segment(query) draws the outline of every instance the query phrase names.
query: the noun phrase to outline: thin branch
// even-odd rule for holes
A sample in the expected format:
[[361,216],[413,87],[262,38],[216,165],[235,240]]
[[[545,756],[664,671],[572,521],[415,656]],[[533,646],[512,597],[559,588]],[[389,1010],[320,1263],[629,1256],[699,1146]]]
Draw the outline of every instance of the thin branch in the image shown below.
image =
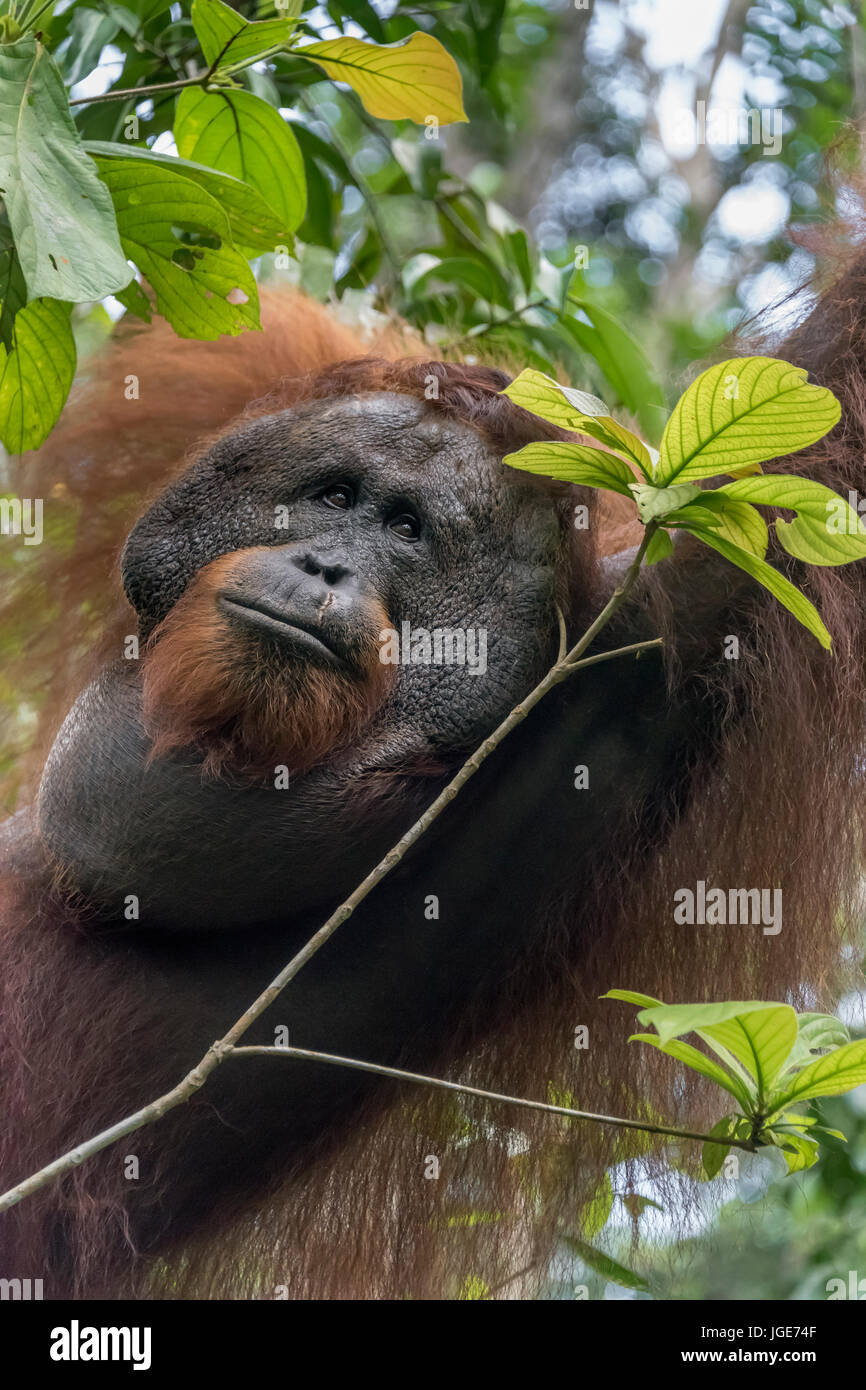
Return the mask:
[[583,653],[622,605],[637,580],[641,563],[658,524],[650,521],[631,565],[596,619],[562,661],[555,664],[546,675],[480,745],[421,816],[270,983],[220,1040],[214,1043],[196,1067],[178,1085],[148,1105],[76,1147],[0,1196],[0,1213],[135,1130],[162,1117],[165,1113],[188,1100],[234,1049],[234,1045],[371,892],[391,872],[452,801],[489,756],[555,686],[571,676],[578,667],[615,658],[638,647],[658,645],[656,641],[611,651],[580,661]]
[[[260,1045],[232,1048],[228,1055],[236,1057],[261,1056],[314,1061],[361,1071],[444,1090],[474,1096],[482,1099],[604,1125],[704,1143],[720,1143],[718,1136],[684,1129],[575,1109],[490,1091],[467,1085],[404,1070],[321,1052],[287,1046],[281,1047]],[[756,1144],[750,1140],[737,1140],[725,1137],[724,1144],[751,1152],[756,1152]]]

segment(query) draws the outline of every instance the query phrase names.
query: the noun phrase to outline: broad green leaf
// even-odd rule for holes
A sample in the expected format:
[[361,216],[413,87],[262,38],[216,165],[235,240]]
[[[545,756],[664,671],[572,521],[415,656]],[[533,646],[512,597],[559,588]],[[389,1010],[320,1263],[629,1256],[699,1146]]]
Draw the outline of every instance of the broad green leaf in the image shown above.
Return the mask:
[[826,1095],[837,1095],[845,1093],[866,1082],[866,1038],[844,1045],[806,1065],[792,1080],[786,1080],[782,1092],[773,1097],[771,1102],[775,1110],[783,1109],[793,1103]]
[[426,33],[414,32],[407,41],[389,46],[379,46],[356,38],[344,37],[311,44],[295,50],[295,54],[319,64],[331,80],[346,83],[357,93],[369,114],[382,119],[395,120],[407,118],[423,126],[433,116],[441,124],[468,121],[462,102],[462,81],[455,61],[438,40]]
[[790,1075],[813,1061],[813,1050],[830,1049],[844,1045],[851,1039],[848,1030],[836,1016],[817,1013],[805,1013],[798,1016],[798,1037],[783,1073],[783,1077]]
[[831,638],[816,609],[802,593],[776,570],[757,556],[731,543],[704,524],[693,523],[684,528],[704,543],[716,550],[732,563],[747,573],[770,592],[800,623],[808,629],[827,650],[831,649]]
[[631,431],[614,420],[604,402],[591,394],[560,384],[544,373],[526,368],[502,393],[520,407],[564,429],[586,434],[631,459],[641,470],[645,477],[651,477],[653,465],[649,450],[642,440]]
[[793,522],[777,519],[775,525],[780,543],[790,554],[810,564],[839,565],[866,557],[866,528],[857,513],[846,500],[822,484],[794,475],[769,474],[739,480],[723,485],[716,492],[754,504],[776,506],[796,511],[797,515]]
[[[667,518],[666,524],[673,526],[709,525],[714,533],[761,559],[765,557],[768,544],[767,524],[751,504],[725,496],[722,489],[712,491],[703,491],[689,504]],[[678,486],[691,486],[687,484],[674,486],[670,491],[676,491]]]
[[[702,1147],[702,1166],[707,1177],[711,1179],[718,1175],[730,1150],[730,1144],[721,1142],[717,1143],[705,1142]],[[724,1117],[711,1128],[710,1134],[719,1139],[723,1140],[735,1137],[740,1118],[736,1113]]]
[[[158,311],[166,317],[180,337],[211,339],[259,326],[257,288],[247,260],[230,243],[229,219],[216,200],[192,181],[163,167],[134,160],[106,160],[103,175],[113,197],[124,250],[147,279],[156,296]],[[187,245],[178,238],[175,228],[204,234],[220,243]]]
[[13,325],[16,314],[23,308],[27,301],[27,292],[19,257],[8,228],[0,226],[0,343],[9,351],[12,346]]
[[805,1170],[813,1166],[819,1156],[819,1144],[806,1136],[787,1133],[778,1135],[771,1129],[766,1133],[776,1141],[787,1164],[789,1174]]
[[540,441],[525,446],[517,452],[504,456],[503,462],[512,467],[531,473],[550,477],[563,481],[614,491],[630,498],[629,485],[633,476],[627,465],[619,457],[591,447],[559,441]]
[[278,18],[257,22],[247,22],[234,10],[220,0],[192,0],[191,19],[205,58],[210,67],[223,69],[236,63],[240,63],[272,49],[289,47],[296,29],[301,6],[298,0],[292,5],[292,12]]
[[829,390],[808,383],[806,371],[779,360],[766,357],[731,358],[700,374],[680,398],[666,426],[662,440],[656,483],[701,479],[736,470],[796,452],[824,436],[840,419],[839,403]]
[[634,498],[641,520],[646,524],[653,520],[658,520],[683,507],[700,493],[701,489],[695,484],[686,484],[665,488],[660,488],[644,484],[631,483],[629,489]]
[[568,302],[582,317],[569,313],[562,315],[561,323],[583,351],[589,354],[596,362],[621,403],[637,418],[643,430],[650,439],[657,439],[663,423],[665,410],[664,394],[658,377],[640,345],[613,316],[588,300],[569,295]]
[[289,229],[271,208],[270,201],[246,182],[211,168],[149,149],[133,146],[126,147],[112,142],[93,141],[85,143],[85,149],[96,159],[97,167],[104,173],[107,159],[138,160],[192,180],[218,201],[229,221],[232,240],[236,247],[251,255],[272,251],[291,236]]
[[599,998],[631,1003],[641,1008],[663,1007],[662,1001],[635,991],[619,989],[611,989]]
[[102,298],[125,286],[133,275],[121,248],[111,199],[85,151],[71,116],[61,74],[44,47],[30,36],[0,48],[0,188],[31,300],[45,295],[75,303]]
[[766,1095],[792,1050],[797,1037],[797,1015],[789,1005],[768,1003],[761,1001],[729,1001],[718,1004],[672,1005],[645,1010],[639,1014],[639,1022],[656,1027],[662,1045],[689,1032],[695,1032],[712,1047],[724,1049],[720,1055],[734,1057],[754,1079],[761,1093]]
[[660,528],[651,538],[644,556],[644,562],[645,566],[651,566],[669,557],[673,552],[673,543],[668,532]]
[[611,1257],[580,1239],[570,1236],[564,1236],[564,1241],[568,1248],[588,1266],[607,1280],[627,1288],[645,1292],[650,1288],[643,1277],[619,1263]]
[[306,207],[306,185],[303,157],[291,127],[275,108],[249,92],[233,89],[208,93],[198,88],[187,88],[178,98],[174,132],[179,153],[182,158],[218,169],[249,184],[264,197],[287,229],[294,231],[303,219]]
[[653,1047],[701,1074],[707,1079],[722,1087],[740,1103],[744,1110],[750,1109],[755,1101],[744,1079],[736,1072],[730,1073],[695,1047],[679,1039],[670,1039],[663,1042],[657,1034],[634,1034],[627,1041],[632,1042],[642,1042]]
[[76,365],[76,349],[70,323],[70,305],[51,299],[43,298],[29,302],[15,317],[11,353],[2,348],[2,372],[0,376],[0,438],[9,452],[18,453],[39,447],[47,437],[60,414],[71,387]]

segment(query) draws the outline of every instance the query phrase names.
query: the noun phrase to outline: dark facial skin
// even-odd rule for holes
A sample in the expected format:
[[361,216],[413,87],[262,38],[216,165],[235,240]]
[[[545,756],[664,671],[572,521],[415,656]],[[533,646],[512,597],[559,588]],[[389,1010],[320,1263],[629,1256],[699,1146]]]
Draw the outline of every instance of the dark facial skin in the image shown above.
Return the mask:
[[203,566],[238,551],[240,559],[214,601],[229,629],[259,639],[269,664],[351,665],[354,641],[372,602],[382,605],[393,627],[484,629],[487,671],[473,675],[467,665],[397,665],[392,691],[352,750],[277,790],[271,780],[203,780],[196,756],[180,754],[148,763],[149,741],[141,725],[138,663],[119,661],[84,694],[70,713],[44,774],[38,809],[43,838],[71,881],[115,919],[128,893],[139,897],[142,927],[246,926],[326,903],[352,886],[436,792],[428,777],[417,780],[384,816],[356,818],[347,835],[333,832],[348,793],[373,771],[399,772],[420,762],[451,766],[488,734],[543,673],[555,648],[555,568],[562,526],[550,498],[500,462],[474,430],[429,416],[420,402],[405,396],[379,395],[317,403],[249,424],[221,442],[151,507],[134,529],[124,551],[123,578],[146,638],[182,596]]

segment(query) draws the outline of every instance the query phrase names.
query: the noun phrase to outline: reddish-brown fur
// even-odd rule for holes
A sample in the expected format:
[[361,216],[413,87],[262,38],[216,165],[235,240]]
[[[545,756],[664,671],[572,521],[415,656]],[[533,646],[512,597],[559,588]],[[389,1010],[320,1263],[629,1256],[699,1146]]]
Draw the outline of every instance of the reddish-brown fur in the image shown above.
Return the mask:
[[217,596],[255,550],[244,550],[223,556],[206,566],[149,639],[142,670],[143,712],[152,743],[152,758],[189,747],[201,749],[205,775],[218,775],[228,764],[234,772],[263,775],[283,763],[291,773],[302,774],[338,750],[353,743],[387,693],[391,668],[380,661],[377,633],[388,626],[388,617],[381,605],[366,601],[366,631],[351,670],[280,663],[277,674],[260,641],[232,627],[217,607]]
[[[629,986],[674,999],[765,997],[824,1003],[838,957],[839,923],[858,889],[863,828],[861,778],[866,612],[862,565],[810,573],[805,582],[834,636],[831,658],[781,610],[770,604],[742,620],[743,657],[725,676],[730,712],[748,707],[752,714],[719,730],[718,745],[690,772],[695,793],[688,810],[655,842],[627,835],[604,873],[582,887],[548,924],[546,949],[517,969],[499,998],[480,1005],[442,1049],[438,1071],[492,1089],[546,1099],[552,1089],[589,1109],[697,1120],[707,1113],[702,1096],[670,1091],[671,1063],[625,1043],[631,1017],[594,999],[611,986]],[[326,1139],[321,1158],[252,1202],[240,1196],[216,1211],[205,1234],[174,1252],[170,1264],[121,1277],[122,1211],[110,1166],[99,1160],[78,1170],[64,1187],[81,1289],[197,1297],[271,1297],[276,1286],[288,1286],[291,1297],[468,1297],[483,1289],[525,1296],[551,1268],[560,1235],[579,1234],[579,1204],[598,1170],[614,1157],[627,1162],[619,1185],[630,1183],[641,1144],[541,1116],[455,1105],[453,1100],[405,1089],[383,1091],[351,1132]],[[46,617],[9,679],[28,669],[34,696],[50,670],[46,709],[64,710],[90,665],[84,650],[95,634],[131,631],[129,612],[106,595],[105,579],[140,503],[177,471],[187,448],[285,378],[272,400],[288,403],[311,391],[309,373],[358,349],[324,314],[296,301],[268,334],[205,346],[179,342],[165,330],[123,338],[40,459],[24,462],[22,493],[56,497],[81,523],[74,544],[28,561],[11,597],[28,616],[41,598]],[[166,1085],[158,1015],[130,978],[121,988],[105,957],[77,960],[71,921],[54,927],[37,885],[12,883],[6,892],[17,897],[4,950],[5,1064],[12,1074],[3,1173],[10,1180],[150,1098]],[[866,264],[857,262],[828,296],[819,317],[780,350],[837,392],[843,424],[801,458],[782,461],[843,491],[866,486],[866,326],[862,310]],[[708,882],[783,886],[786,930],[777,938],[713,931],[671,932],[672,891],[701,877]],[[20,1274],[36,1273],[44,1254],[44,1216],[55,1198],[46,1193],[14,1213]],[[175,1118],[137,1136],[157,1175],[183,1158],[181,1120]],[[495,432],[490,394],[473,389],[469,374],[454,408]],[[412,389],[411,368],[348,368],[351,379]],[[141,378],[141,402],[123,401],[122,380],[132,370]],[[118,1081],[137,1048],[138,1082],[133,1096]],[[591,1052],[574,1051],[574,1027],[590,1024]],[[424,1181],[423,1161],[437,1155],[445,1181]],[[692,558],[697,593],[707,553]],[[654,615],[667,631],[663,602]]]

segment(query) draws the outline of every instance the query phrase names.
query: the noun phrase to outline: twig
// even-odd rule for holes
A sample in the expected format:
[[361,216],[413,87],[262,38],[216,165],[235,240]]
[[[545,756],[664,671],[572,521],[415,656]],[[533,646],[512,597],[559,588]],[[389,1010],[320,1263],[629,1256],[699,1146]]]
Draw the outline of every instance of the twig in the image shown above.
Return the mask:
[[489,1091],[472,1086],[343,1056],[287,1046],[281,1047],[260,1045],[232,1048],[227,1055],[235,1057],[260,1056],[314,1061],[361,1071],[524,1108],[594,1123],[704,1143],[721,1143],[752,1152],[756,1151],[756,1144],[750,1140],[737,1140],[726,1137],[721,1142],[717,1136],[679,1128],[580,1110]]
[[371,892],[389,874],[452,801],[488,757],[554,687],[572,675],[579,667],[613,659],[644,647],[660,645],[660,639],[598,654],[581,662],[583,653],[622,605],[636,581],[644,555],[658,524],[650,521],[631,565],[596,619],[562,661],[558,661],[532,691],[510,713],[469,758],[421,816],[270,983],[220,1040],[214,1043],[198,1064],[177,1086],[138,1111],[66,1153],[0,1196],[0,1213],[130,1133],[162,1117],[165,1113],[188,1100],[234,1049],[238,1040]]

